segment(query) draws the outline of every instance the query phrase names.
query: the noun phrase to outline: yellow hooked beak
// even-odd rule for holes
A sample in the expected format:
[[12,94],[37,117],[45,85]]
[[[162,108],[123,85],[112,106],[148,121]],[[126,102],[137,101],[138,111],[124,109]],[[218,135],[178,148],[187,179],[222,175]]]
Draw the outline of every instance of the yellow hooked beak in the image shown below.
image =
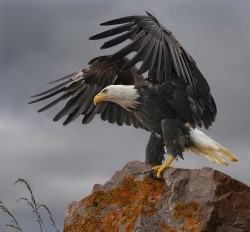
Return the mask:
[[101,93],[97,94],[94,98],[94,103],[95,105],[103,101],[104,101],[104,100],[107,96],[107,94],[105,93]]

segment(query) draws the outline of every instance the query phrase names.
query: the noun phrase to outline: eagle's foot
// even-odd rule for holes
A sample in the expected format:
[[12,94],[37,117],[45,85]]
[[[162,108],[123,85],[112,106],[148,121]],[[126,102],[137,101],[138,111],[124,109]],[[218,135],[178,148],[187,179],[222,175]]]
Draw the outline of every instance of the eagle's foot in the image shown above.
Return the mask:
[[[158,166],[153,167],[152,170],[150,174],[151,178],[157,179],[161,180],[162,179],[161,176],[162,178],[162,173],[165,169],[172,168],[174,167],[172,166],[171,165],[171,164],[174,160],[175,158],[172,156],[170,156],[168,160],[163,164]],[[156,177],[155,175],[156,173]]]

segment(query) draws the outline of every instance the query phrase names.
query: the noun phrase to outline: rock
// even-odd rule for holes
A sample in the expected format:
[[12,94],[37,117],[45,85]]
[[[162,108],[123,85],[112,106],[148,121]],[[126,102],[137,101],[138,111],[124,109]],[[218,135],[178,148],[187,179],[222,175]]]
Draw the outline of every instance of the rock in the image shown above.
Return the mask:
[[64,228],[63,232],[93,232],[97,231],[108,232],[113,232],[117,231],[122,232],[161,232],[165,231],[170,232],[237,232],[245,232],[250,231],[250,188],[246,185],[236,180],[225,174],[210,168],[194,169],[195,170],[174,168],[165,171],[163,175],[164,181],[153,180],[148,176],[152,166],[143,163],[134,161],[127,164],[122,170],[118,172],[104,185],[95,185],[91,194],[79,202],[73,202],[69,207],[65,215]]

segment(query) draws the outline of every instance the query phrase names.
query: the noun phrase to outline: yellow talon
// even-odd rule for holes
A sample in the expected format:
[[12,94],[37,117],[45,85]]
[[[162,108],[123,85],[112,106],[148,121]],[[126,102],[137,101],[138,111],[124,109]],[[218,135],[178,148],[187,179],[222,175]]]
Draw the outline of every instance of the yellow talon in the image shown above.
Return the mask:
[[155,171],[156,171],[156,175],[159,180],[161,177],[162,172],[166,169],[169,168],[173,168],[173,166],[171,166],[171,164],[174,160],[175,159],[174,157],[170,155],[169,159],[163,164],[158,166],[153,167],[152,169]]

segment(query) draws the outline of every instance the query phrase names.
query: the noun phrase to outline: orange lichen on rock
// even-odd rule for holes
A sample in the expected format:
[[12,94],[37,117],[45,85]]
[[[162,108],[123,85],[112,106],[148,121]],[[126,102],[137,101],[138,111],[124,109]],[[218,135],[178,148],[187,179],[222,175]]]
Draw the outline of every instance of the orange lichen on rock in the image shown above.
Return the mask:
[[167,224],[162,223],[160,224],[160,228],[161,228],[166,232],[178,232],[178,230],[176,228],[172,227],[171,226]]
[[194,232],[198,232],[201,231],[202,226],[204,222],[204,218],[202,218],[202,208],[198,202],[194,201],[190,202],[182,202],[175,205],[174,210],[174,217],[177,219],[183,220],[184,222],[184,224],[180,226],[179,230],[182,231]]
[[79,205],[72,214],[74,220],[69,224],[64,224],[64,232],[80,232],[84,231],[89,232],[99,231],[106,232],[116,232],[122,227],[125,232],[129,232],[133,230],[136,221],[141,214],[150,217],[156,210],[156,204],[159,199],[165,192],[163,187],[164,183],[152,179],[146,176],[143,180],[136,180],[132,175],[124,178],[119,186],[111,190],[105,191],[95,191],[89,196],[82,200]]
[[117,210],[114,210],[110,211],[106,214],[101,222],[101,226],[100,231],[118,231],[119,229],[119,227],[120,223],[119,223],[121,219],[121,216]]

